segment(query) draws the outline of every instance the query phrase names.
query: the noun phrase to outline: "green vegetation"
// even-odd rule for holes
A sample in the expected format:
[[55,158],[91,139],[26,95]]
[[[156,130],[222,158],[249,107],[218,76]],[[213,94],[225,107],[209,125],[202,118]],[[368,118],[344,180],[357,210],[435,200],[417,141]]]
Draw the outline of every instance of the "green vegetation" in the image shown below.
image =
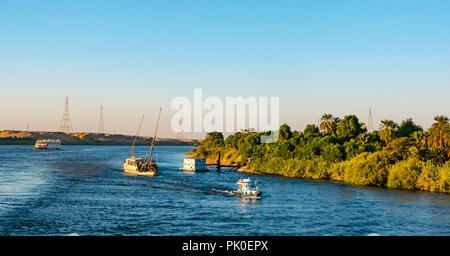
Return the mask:
[[5,138],[0,138],[0,145],[34,145],[36,140],[35,140],[32,138],[20,138],[9,137]]
[[223,135],[219,132],[208,133],[207,137],[200,146],[187,153],[195,157],[206,157],[208,162],[215,162],[220,152],[222,162],[229,164],[238,163],[247,167],[250,172],[302,178],[340,181],[351,184],[386,187],[398,189],[419,190],[450,193],[450,128],[449,119],[443,115],[435,117],[435,122],[429,129],[425,131],[411,119],[406,119],[399,125],[391,120],[382,120],[378,131],[368,132],[364,124],[360,122],[355,115],[347,115],[342,120],[326,113],[321,119],[319,127],[311,124],[307,126],[303,132],[293,131],[286,123],[279,127],[279,138],[275,143],[269,144],[260,143],[260,136],[269,134],[264,132],[259,133],[250,131],[238,132],[224,139]]

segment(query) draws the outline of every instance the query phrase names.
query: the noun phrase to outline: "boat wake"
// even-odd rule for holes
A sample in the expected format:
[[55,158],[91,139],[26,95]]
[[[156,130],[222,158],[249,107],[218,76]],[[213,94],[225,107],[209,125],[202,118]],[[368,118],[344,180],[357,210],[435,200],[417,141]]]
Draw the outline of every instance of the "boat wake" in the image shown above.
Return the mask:
[[211,190],[215,192],[220,194],[233,195],[233,192],[230,190],[223,190],[212,188]]

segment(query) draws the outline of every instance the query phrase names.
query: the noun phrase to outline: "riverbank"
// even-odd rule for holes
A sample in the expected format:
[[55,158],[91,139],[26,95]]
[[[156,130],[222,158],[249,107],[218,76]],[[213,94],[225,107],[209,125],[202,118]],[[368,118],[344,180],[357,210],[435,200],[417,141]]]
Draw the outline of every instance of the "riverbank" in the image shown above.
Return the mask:
[[355,185],[372,186],[408,190],[420,190],[434,192],[450,193],[450,128],[449,119],[445,116],[435,116],[435,122],[429,129],[425,130],[410,119],[406,119],[399,125],[390,120],[383,120],[378,131],[368,132],[363,124],[353,115],[346,116],[342,119],[328,115],[323,115],[320,129],[311,123],[302,131],[293,131],[286,123],[279,127],[277,139],[272,143],[261,143],[262,136],[268,136],[267,132],[258,132],[247,131],[235,133],[224,139],[223,134],[219,132],[208,133],[201,146],[187,153],[194,157],[204,157],[209,162],[216,162],[220,154],[221,163],[228,164],[237,164],[244,167],[240,171],[296,178],[337,181]]
[[[37,139],[60,139],[63,145],[89,145],[112,146],[124,146],[129,145],[133,142],[134,136],[118,134],[98,133],[66,133],[58,132],[36,131],[31,132],[10,130],[0,131],[0,145],[34,145]],[[192,146],[195,140],[185,139],[157,138],[155,144],[161,146]],[[150,145],[152,137],[139,136],[136,141],[136,146]]]
[[[373,169],[364,170],[363,165],[371,165],[367,162],[358,164],[358,160],[340,163],[330,163],[318,161],[302,161],[294,159],[287,159],[275,158],[266,161],[258,159],[251,162],[235,170],[237,172],[261,175],[272,175],[290,178],[298,178],[302,179],[340,182],[351,185],[366,186],[372,186],[414,191],[414,190],[443,193],[450,193],[450,163],[440,166],[436,166],[430,163],[425,163],[415,159],[404,161],[394,165],[382,167],[378,165],[380,169],[377,171]],[[224,163],[230,163],[229,159]],[[210,162],[214,162],[211,158]]]

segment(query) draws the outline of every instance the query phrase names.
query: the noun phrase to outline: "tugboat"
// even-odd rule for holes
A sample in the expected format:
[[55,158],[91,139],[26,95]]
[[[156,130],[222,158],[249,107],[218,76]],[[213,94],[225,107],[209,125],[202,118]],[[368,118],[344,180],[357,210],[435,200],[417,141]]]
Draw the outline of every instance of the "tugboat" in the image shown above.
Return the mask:
[[57,139],[44,139],[42,140],[37,140],[34,148],[37,150],[41,149],[45,150],[50,149],[59,149],[61,146],[61,141]]
[[136,136],[135,136],[129,156],[124,162],[123,167],[123,171],[128,174],[145,176],[152,177],[160,173],[156,161],[152,159],[153,157],[153,153],[154,143],[156,139],[157,131],[160,117],[162,109],[160,109],[155,130],[155,134],[152,140],[150,150],[148,157],[144,158],[136,158],[134,155],[134,150],[135,144],[141,128],[144,117],[142,117]]
[[238,187],[237,190],[234,190],[233,193],[234,194],[244,198],[260,199],[259,195],[262,195],[262,192],[258,191],[258,186],[256,181],[255,180],[255,184],[251,184],[251,182],[250,178],[244,179],[240,178],[236,183]]

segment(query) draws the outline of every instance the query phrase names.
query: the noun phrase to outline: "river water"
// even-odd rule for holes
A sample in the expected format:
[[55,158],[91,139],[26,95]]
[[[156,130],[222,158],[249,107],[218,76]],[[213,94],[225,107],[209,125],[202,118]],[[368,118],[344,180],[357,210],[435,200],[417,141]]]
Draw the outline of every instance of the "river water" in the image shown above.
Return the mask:
[[[186,173],[179,170],[183,162],[184,154],[191,147],[155,147],[161,174],[152,178],[126,175],[120,169],[131,147],[113,146],[63,146],[59,151],[35,151],[32,146],[0,146],[0,235],[320,235],[450,235],[450,195],[421,192],[411,192],[369,187],[359,187],[338,183],[293,179],[271,176],[259,176],[233,172],[229,169],[223,169],[219,173],[213,168],[207,173]],[[243,200],[230,194],[237,179],[248,176],[257,180],[263,195],[261,200],[255,201]],[[148,148],[137,146],[137,155],[145,155]]]

